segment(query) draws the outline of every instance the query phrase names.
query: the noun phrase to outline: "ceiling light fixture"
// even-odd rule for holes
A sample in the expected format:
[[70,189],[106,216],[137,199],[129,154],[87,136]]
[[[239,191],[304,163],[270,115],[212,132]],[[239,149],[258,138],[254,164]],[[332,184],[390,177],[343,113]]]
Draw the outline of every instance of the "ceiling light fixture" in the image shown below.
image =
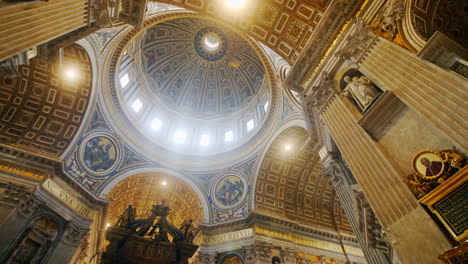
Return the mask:
[[287,151],[291,150],[292,146],[289,144],[285,144],[284,147],[285,150]]
[[166,181],[162,181],[161,184],[162,186],[166,186],[167,184],[167,182]]

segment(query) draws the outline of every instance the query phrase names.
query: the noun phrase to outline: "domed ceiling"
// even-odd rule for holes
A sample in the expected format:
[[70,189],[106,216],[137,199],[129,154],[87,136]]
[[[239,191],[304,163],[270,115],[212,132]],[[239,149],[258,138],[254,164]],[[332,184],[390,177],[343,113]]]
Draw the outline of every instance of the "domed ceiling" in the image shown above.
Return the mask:
[[178,18],[158,24],[148,29],[142,40],[142,60],[144,72],[149,75],[151,89],[149,95],[164,98],[164,102],[171,108],[188,115],[206,118],[223,116],[237,111],[249,104],[260,90],[265,74],[261,60],[249,44],[237,33],[212,21],[196,18]]
[[273,115],[278,113],[278,103],[277,88],[273,68],[266,53],[257,42],[221,23],[202,18],[192,13],[184,13],[183,17],[167,18],[158,23],[156,18],[154,24],[141,32],[131,31],[119,44],[112,58],[117,60],[111,66],[116,65],[116,77],[111,76],[114,70],[110,69],[110,80],[116,84],[111,86],[113,102],[110,106],[122,107],[126,119],[125,136],[137,146],[142,147],[142,152],[157,158],[165,158],[178,161],[182,159],[197,162],[194,156],[208,157],[219,163],[221,153],[228,159],[235,159],[235,153],[244,153],[254,151],[267,131],[270,132],[274,119]]

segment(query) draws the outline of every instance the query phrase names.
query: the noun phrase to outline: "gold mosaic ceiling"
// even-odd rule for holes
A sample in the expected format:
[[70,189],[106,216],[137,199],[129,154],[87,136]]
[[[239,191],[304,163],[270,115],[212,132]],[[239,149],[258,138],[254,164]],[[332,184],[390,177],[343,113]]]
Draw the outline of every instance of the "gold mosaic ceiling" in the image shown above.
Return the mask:
[[310,226],[334,230],[333,219],[334,213],[339,232],[352,233],[351,227],[329,181],[321,175],[323,167],[315,151],[308,146],[302,147],[308,137],[307,131],[299,127],[293,127],[286,130],[275,139],[263,161],[257,181],[255,192],[255,206],[257,210],[266,214],[284,218]]
[[265,73],[261,60],[249,43],[238,34],[226,27],[212,21],[198,18],[177,18],[157,24],[146,31],[142,41],[142,57],[143,69],[150,79],[150,88],[147,94],[156,98],[164,98],[163,102],[175,111],[191,116],[203,118],[224,116],[245,108],[255,97],[261,88]]
[[[200,200],[198,196],[191,186],[182,180],[170,175],[161,173],[139,173],[131,176],[123,180],[111,189],[106,198],[112,200],[109,209],[108,223],[114,225],[117,221],[119,217],[130,204],[137,210],[137,218],[145,218],[149,216],[153,205],[165,200],[165,204],[171,208],[171,212],[168,218],[171,223],[179,228],[183,223],[189,219],[194,219],[195,222],[203,220],[203,208]],[[164,181],[168,185],[163,185]]]

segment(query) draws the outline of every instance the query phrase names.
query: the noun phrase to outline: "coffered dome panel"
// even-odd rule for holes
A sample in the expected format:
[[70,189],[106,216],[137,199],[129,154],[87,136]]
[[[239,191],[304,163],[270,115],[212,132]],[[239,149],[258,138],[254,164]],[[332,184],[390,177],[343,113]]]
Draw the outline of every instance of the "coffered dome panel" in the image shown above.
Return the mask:
[[150,85],[149,96],[155,96],[161,98],[170,108],[188,115],[202,117],[217,117],[235,112],[248,105],[259,91],[265,74],[262,63],[255,51],[240,35],[229,29],[211,21],[197,18],[178,18],[158,24],[148,29],[141,39],[143,71],[148,77]]

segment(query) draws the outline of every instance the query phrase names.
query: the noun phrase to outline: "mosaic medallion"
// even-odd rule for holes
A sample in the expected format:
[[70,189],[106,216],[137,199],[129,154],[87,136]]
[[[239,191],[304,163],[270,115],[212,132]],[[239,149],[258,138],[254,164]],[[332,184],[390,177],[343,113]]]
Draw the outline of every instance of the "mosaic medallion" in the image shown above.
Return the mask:
[[216,204],[222,208],[230,208],[234,207],[243,201],[247,193],[247,189],[248,187],[246,183],[242,178],[237,175],[227,175],[218,180],[214,186],[213,194]]
[[113,170],[117,163],[119,156],[118,146],[116,142],[108,135],[102,134],[98,134],[89,136],[82,141],[80,148],[80,160],[85,169],[90,172],[94,174],[99,175],[105,174]]

